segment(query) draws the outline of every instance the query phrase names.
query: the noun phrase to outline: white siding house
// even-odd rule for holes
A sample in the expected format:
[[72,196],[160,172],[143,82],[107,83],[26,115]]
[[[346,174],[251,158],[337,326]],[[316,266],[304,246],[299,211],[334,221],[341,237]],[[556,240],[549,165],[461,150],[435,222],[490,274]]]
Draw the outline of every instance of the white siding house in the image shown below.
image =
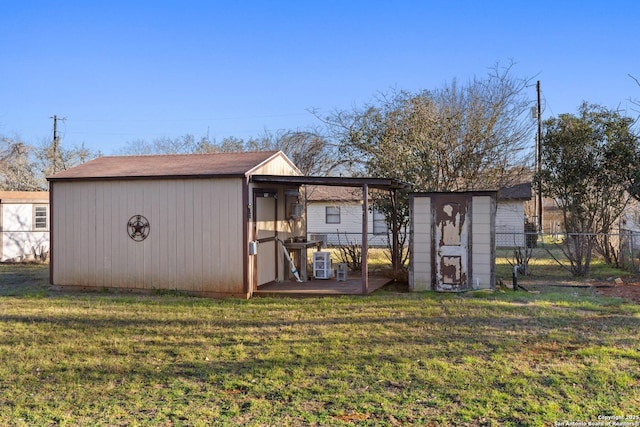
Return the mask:
[[248,298],[263,284],[284,279],[283,258],[275,237],[286,239],[299,227],[304,228],[303,218],[292,226],[287,219],[287,184],[258,184],[250,182],[253,174],[295,176],[301,173],[282,152],[251,152],[242,153],[102,157],[50,177],[52,242],[50,279],[52,285],[65,288],[100,289],[174,290],[207,296],[236,296]]
[[[308,238],[312,240],[322,240],[329,245],[336,245],[348,243],[360,244],[362,234],[361,230],[362,218],[362,196],[358,189],[340,187],[318,186],[307,187],[307,216]],[[531,201],[532,194],[531,183],[524,183],[502,188],[498,193],[495,216],[496,246],[501,247],[523,247],[526,241],[525,226],[527,219],[525,208],[526,203]],[[388,228],[383,214],[374,210],[368,212],[368,222],[369,246],[375,246],[386,247],[388,243]]]
[[525,210],[526,203],[530,202],[532,197],[531,183],[524,183],[509,187],[503,187],[498,193],[495,226],[497,247],[509,248],[510,247],[524,247],[526,242],[525,224],[528,220]]
[[[323,186],[308,186],[306,190],[307,210],[307,235],[310,240],[322,240],[327,245],[362,244],[363,205],[362,200],[362,191],[356,188]],[[374,209],[367,212],[368,232],[368,246],[388,247],[388,228],[383,214]]]
[[34,260],[42,260],[46,258],[49,251],[49,192],[0,191],[0,233],[1,237],[0,248],[0,262],[16,262]]

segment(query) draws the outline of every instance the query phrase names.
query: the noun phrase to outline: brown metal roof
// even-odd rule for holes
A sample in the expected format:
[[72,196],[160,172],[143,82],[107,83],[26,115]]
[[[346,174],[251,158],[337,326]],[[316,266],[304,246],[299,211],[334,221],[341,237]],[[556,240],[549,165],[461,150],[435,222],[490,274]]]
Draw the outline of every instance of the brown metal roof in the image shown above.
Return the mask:
[[100,157],[78,166],[58,173],[46,178],[51,181],[63,180],[90,179],[154,178],[175,177],[244,176],[249,173],[255,168],[279,154],[279,151],[267,151],[263,152],[246,152],[195,154],[158,155],[126,156],[110,156]]

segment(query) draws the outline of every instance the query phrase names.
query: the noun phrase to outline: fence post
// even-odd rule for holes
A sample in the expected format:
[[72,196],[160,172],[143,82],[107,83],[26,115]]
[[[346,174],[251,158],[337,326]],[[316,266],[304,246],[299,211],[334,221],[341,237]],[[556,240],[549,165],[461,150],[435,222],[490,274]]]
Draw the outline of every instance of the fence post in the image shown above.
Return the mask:
[[633,273],[637,272],[637,270],[635,260],[636,256],[635,255],[635,233],[631,230],[629,234],[630,236],[630,248],[631,264]]

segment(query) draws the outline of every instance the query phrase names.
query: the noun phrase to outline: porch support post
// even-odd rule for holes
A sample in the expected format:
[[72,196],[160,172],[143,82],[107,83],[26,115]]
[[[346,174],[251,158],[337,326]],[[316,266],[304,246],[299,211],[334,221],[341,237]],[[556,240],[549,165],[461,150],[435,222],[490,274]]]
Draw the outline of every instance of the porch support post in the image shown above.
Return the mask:
[[255,206],[255,202],[250,202],[249,187],[249,177],[245,177],[242,188],[242,198],[243,250],[243,263],[244,267],[243,272],[243,290],[247,297],[248,298],[252,296],[253,292],[257,287],[253,283],[255,278],[256,266],[256,256],[249,257],[249,241],[253,239],[255,235],[255,229],[249,229],[252,219],[253,210]]
[[362,294],[368,294],[368,184],[364,183],[362,189],[363,196],[362,213]]
[[391,190],[392,214],[392,267],[395,280],[398,277],[401,263],[400,258],[400,254],[398,242],[399,233],[398,224],[398,215],[397,211],[398,207],[397,202],[397,189]]

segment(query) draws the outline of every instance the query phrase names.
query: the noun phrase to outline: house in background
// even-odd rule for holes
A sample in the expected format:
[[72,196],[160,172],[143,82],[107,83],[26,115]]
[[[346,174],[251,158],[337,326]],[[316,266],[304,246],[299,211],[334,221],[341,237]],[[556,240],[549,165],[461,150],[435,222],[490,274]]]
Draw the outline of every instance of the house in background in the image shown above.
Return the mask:
[[[307,234],[309,240],[322,240],[326,245],[362,244],[362,228],[363,214],[362,193],[356,188],[324,186],[306,186]],[[374,209],[367,212],[368,226],[368,245],[374,247],[388,247],[388,228],[383,214]]]
[[18,262],[34,260],[42,260],[46,258],[49,252],[50,235],[49,230],[49,192],[0,191],[0,262]]
[[[329,245],[337,245],[349,243],[360,244],[361,237],[362,211],[362,198],[358,191],[352,188],[321,186],[309,186],[307,190],[307,226],[308,238],[312,240],[322,240]],[[528,219],[526,212],[526,207],[532,198],[532,189],[530,181],[509,187],[505,187],[499,190],[497,194],[495,229],[496,235],[496,246],[501,247],[523,247],[526,241],[525,224]],[[374,210],[367,213],[369,228],[369,246],[388,247],[388,228],[383,214]]]
[[496,246],[501,248],[524,247],[526,243],[526,235],[525,224],[531,219],[527,215],[527,207],[532,203],[532,187],[530,182],[526,182],[507,187],[501,188],[498,192],[496,208],[496,219],[495,223],[496,241]]

